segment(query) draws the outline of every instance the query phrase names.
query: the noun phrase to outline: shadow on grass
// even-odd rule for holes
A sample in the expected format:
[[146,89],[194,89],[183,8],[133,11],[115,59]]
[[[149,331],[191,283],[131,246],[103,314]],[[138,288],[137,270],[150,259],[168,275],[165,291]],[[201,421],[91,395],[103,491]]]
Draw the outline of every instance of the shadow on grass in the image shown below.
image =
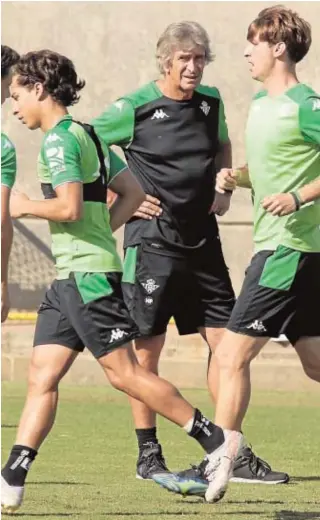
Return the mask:
[[36,518],[45,518],[50,517],[55,518],[68,517],[72,517],[80,515],[80,513],[14,513],[14,515],[8,515],[4,513],[3,512],[1,516],[5,518],[19,517]]
[[90,486],[94,485],[89,483],[84,482],[80,482],[60,481],[43,481],[39,482],[31,481],[32,482],[27,482],[26,485],[40,485],[38,486],[47,485],[62,485],[79,486],[77,485],[86,486]]
[[[118,512],[102,513],[101,516],[120,517],[124,516],[125,517],[146,517],[150,516],[153,517],[170,516],[174,516],[189,517],[198,515],[199,517],[203,517],[204,514],[203,511],[189,511],[182,512],[184,511],[163,511],[143,512],[145,513],[139,512]],[[265,513],[260,510],[258,511],[242,511],[236,513],[239,517],[245,515],[246,519],[250,515],[260,515]],[[219,516],[225,516],[230,514],[234,516],[235,512],[219,512]]]
[[306,482],[311,481],[309,482],[318,481],[320,482],[320,476],[298,476],[296,477],[292,477],[292,479],[290,479],[294,482]]
[[311,512],[307,512],[291,511],[284,510],[276,513],[275,512],[274,520],[320,520],[320,511]]
[[19,425],[7,424],[3,424],[2,423],[1,428],[6,428],[8,429],[13,428],[17,428],[18,426]]

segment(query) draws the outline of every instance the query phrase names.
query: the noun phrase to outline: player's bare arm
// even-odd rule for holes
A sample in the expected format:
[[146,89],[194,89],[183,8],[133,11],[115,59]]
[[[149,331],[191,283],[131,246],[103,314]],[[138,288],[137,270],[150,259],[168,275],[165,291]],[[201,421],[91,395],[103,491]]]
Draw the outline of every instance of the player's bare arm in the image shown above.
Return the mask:
[[242,187],[252,189],[252,186],[250,181],[248,168],[246,164],[245,166],[234,169],[228,168],[224,168],[219,171],[217,175],[216,182],[216,191],[222,193],[226,190],[233,191],[237,187]]
[[31,200],[26,194],[19,192],[14,192],[11,197],[10,206],[10,213],[13,218],[20,218],[28,215],[52,221],[59,222],[76,221],[81,219],[83,206],[82,182],[69,182],[55,188],[56,197],[51,199],[41,200],[43,201]]
[[125,169],[115,176],[109,184],[112,191],[117,194],[117,198],[110,208],[110,225],[113,232],[118,229],[130,219],[145,199],[145,194],[140,185],[129,169]]
[[320,198],[320,178],[308,184],[295,192],[275,194],[267,197],[262,201],[262,205],[265,210],[275,216],[285,216],[299,210],[304,204],[315,201]]
[[13,228],[9,210],[10,193],[11,191],[9,187],[2,185],[1,188],[1,322],[5,321],[8,315],[10,304],[8,290],[8,267],[9,259],[13,238]]
[[[218,170],[224,169],[232,167],[232,146],[229,139],[225,142],[220,143],[220,148],[215,161],[215,165]],[[210,211],[220,216],[222,216],[229,210],[231,197],[231,192],[222,191],[216,189],[214,201]]]

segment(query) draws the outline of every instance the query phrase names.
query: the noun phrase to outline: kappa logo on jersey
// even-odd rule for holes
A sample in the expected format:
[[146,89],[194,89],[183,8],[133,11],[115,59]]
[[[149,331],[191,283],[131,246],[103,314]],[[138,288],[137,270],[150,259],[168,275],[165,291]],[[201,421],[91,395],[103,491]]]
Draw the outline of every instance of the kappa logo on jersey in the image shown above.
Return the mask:
[[266,332],[267,330],[264,325],[262,321],[258,320],[254,320],[250,325],[245,328],[250,329],[252,329],[261,332]]
[[200,108],[206,116],[209,114],[211,108],[209,104],[205,101],[202,101],[200,105]]
[[125,102],[121,100],[117,101],[114,104],[115,107],[121,112],[124,106]]
[[170,117],[165,113],[163,109],[156,109],[154,113],[151,118],[151,120],[157,119],[161,119],[168,118]]
[[312,109],[313,111],[320,110],[320,99],[316,99],[313,103],[313,107]]
[[128,335],[128,333],[123,330],[116,328],[111,331],[111,336],[109,342],[109,343],[113,343],[115,341],[122,339],[123,337]]
[[62,138],[58,135],[54,133],[50,134],[46,139],[45,141],[46,145],[48,143],[52,143],[58,141],[62,141]]
[[147,279],[145,283],[142,283],[142,285],[148,294],[151,294],[160,287],[156,284],[155,280],[150,278],[151,279]]
[[65,171],[64,152],[64,151],[63,147],[53,147],[46,150],[46,155],[49,161],[49,167],[53,176],[63,171]]

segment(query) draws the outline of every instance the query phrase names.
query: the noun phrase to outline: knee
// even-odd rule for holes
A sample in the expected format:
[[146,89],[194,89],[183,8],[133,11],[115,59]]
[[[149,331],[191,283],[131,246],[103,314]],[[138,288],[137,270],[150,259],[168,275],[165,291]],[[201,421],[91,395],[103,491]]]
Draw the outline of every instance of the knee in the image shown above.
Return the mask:
[[240,349],[236,349],[231,346],[227,344],[221,343],[216,350],[215,355],[219,370],[230,371],[239,371],[248,368],[250,365],[250,361],[243,351]]
[[123,370],[119,371],[113,370],[108,370],[108,377],[109,381],[113,388],[114,388],[125,393],[131,393],[131,389],[134,383],[135,377],[135,372],[134,367],[128,367]]
[[59,379],[60,381],[58,374],[50,367],[39,367],[33,363],[31,363],[29,371],[28,382],[28,391],[32,393],[42,394],[51,391],[55,391],[58,389]]

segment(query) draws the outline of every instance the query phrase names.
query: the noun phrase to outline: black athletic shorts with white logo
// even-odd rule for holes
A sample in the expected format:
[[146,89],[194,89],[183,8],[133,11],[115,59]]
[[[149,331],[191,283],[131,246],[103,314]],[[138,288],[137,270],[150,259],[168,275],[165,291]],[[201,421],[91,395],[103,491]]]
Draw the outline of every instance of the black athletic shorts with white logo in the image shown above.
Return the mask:
[[82,352],[86,346],[97,359],[130,341],[139,335],[138,330],[130,316],[123,299],[121,280],[122,274],[117,272],[109,273],[98,273],[72,272],[68,279],[55,280],[45,295],[44,300],[39,308],[34,340],[34,346],[53,344],[65,346],[75,351]]
[[234,293],[229,275],[228,269],[225,263],[219,238],[215,237],[207,241],[201,248],[186,254],[170,250],[159,243],[157,239],[142,239],[141,245],[133,247],[127,247],[125,251],[123,282],[123,289],[125,300],[131,315],[143,336],[159,335],[165,332],[171,317],[173,317],[180,335],[196,333],[199,327],[208,327],[219,328],[227,326],[235,301]]
[[241,292],[238,298],[227,327],[231,331],[255,337],[275,337],[282,333],[286,335],[292,345],[300,338],[320,336],[320,253],[303,253],[280,245],[276,251],[261,251],[254,256],[248,269]]

